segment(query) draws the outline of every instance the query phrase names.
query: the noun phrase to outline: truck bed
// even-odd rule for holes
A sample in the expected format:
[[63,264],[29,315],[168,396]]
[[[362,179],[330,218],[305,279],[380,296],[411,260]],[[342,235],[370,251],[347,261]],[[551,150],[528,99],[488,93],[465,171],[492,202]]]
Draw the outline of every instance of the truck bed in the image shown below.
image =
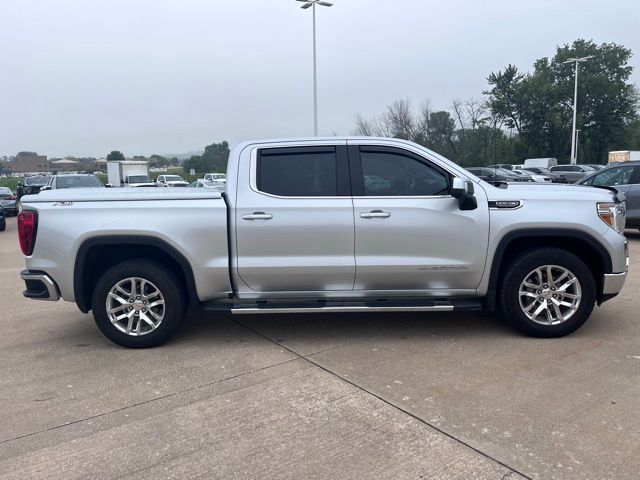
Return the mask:
[[75,263],[68,259],[76,259],[85,250],[100,245],[116,245],[118,249],[131,249],[127,242],[139,243],[153,240],[154,245],[164,245],[177,255],[192,269],[197,297],[201,301],[224,297],[231,291],[229,275],[226,205],[220,192],[205,189],[200,190],[180,188],[89,188],[51,190],[23,197],[21,201],[24,207],[38,212],[37,240],[33,254],[26,259],[27,269],[48,272],[56,279],[62,298],[74,302]]

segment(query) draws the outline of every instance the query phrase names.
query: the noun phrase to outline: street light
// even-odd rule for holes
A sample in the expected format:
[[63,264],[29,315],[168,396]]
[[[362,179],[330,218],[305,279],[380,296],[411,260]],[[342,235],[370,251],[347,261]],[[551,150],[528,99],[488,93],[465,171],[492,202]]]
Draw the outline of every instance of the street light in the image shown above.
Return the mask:
[[314,136],[318,136],[318,124],[317,101],[317,78],[316,55],[316,4],[320,6],[331,7],[333,4],[329,2],[321,0],[296,0],[296,1],[305,3],[301,7],[303,10],[312,7],[313,13],[313,84],[314,106]]
[[573,114],[573,121],[571,141],[571,164],[575,165],[577,162],[577,156],[576,139],[577,135],[576,130],[577,101],[578,70],[578,64],[589,59],[593,57],[593,55],[588,56],[577,58],[571,58],[563,62],[564,64],[571,63],[575,63],[575,78],[574,91]]

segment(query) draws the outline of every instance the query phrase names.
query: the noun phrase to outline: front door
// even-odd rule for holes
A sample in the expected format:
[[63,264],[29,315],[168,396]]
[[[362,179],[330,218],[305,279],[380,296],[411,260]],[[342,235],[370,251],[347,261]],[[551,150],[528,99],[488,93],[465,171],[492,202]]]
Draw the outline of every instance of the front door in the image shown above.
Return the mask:
[[271,148],[257,148],[251,153],[250,168],[241,163],[242,176],[238,188],[235,213],[237,260],[238,276],[245,286],[238,285],[240,296],[246,296],[252,292],[319,292],[352,290],[355,273],[353,204],[350,194],[348,162],[345,141],[330,145]]
[[466,211],[460,210],[458,200],[450,195],[451,175],[444,168],[428,158],[400,148],[381,147],[373,145],[349,146],[349,154],[352,172],[355,229],[356,271],[355,290],[418,291],[472,290],[477,288],[481,280],[487,252],[489,221],[489,213],[484,191],[477,187],[478,209]]

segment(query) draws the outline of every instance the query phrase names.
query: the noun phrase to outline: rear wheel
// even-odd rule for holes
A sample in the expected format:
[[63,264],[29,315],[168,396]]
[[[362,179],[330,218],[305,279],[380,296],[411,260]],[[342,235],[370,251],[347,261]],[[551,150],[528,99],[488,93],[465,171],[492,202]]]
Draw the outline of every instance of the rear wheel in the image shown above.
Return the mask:
[[171,337],[183,321],[186,311],[184,288],[173,272],[160,264],[149,260],[138,259],[126,261],[116,265],[103,274],[95,287],[92,299],[92,307],[95,321],[102,333],[117,344],[131,348],[145,348],[159,345]]
[[573,332],[583,325],[590,315],[595,304],[596,286],[592,273],[582,260],[570,252],[555,248],[545,248],[527,252],[518,257],[508,269],[504,277],[500,294],[502,311],[508,322],[527,335],[538,337],[560,337]]

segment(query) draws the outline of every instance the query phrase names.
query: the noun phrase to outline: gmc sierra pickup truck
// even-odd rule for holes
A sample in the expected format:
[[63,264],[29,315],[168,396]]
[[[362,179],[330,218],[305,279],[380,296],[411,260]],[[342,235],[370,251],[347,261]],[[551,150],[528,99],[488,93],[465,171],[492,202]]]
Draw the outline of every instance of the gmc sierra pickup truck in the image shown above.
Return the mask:
[[49,191],[23,198],[18,233],[27,268],[21,275],[26,284],[26,298],[74,301],[82,312],[92,312],[99,329],[114,342],[127,347],[150,347],[162,343],[176,331],[190,309],[199,308],[234,314],[329,312],[400,312],[496,309],[516,328],[535,337],[558,337],[576,330],[588,319],[595,305],[614,297],[622,288],[628,269],[628,245],[623,234],[625,214],[624,195],[608,189],[547,184],[488,184],[442,156],[413,143],[391,138],[337,138],[257,141],[239,143],[230,151],[226,192],[204,189],[94,189]]

